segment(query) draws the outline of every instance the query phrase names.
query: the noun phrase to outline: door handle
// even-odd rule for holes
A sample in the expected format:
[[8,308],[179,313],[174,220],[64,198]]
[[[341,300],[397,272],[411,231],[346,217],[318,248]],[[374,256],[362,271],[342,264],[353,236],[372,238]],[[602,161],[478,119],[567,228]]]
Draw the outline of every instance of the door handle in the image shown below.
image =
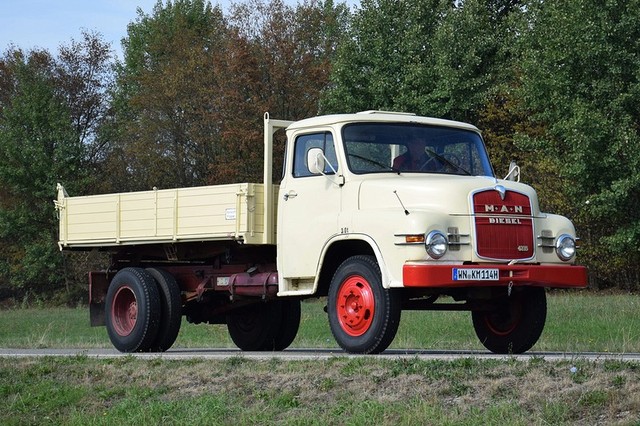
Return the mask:
[[284,200],[286,201],[291,198],[295,198],[297,195],[297,193],[295,191],[291,190],[289,192],[284,194]]

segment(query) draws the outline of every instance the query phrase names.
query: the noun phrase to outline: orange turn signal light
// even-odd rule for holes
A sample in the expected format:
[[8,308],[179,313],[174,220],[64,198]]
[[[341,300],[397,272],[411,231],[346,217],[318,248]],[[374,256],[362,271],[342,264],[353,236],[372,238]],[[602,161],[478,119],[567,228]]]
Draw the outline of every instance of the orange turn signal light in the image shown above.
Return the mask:
[[406,235],[405,238],[405,242],[408,243],[424,243],[425,239],[424,235]]

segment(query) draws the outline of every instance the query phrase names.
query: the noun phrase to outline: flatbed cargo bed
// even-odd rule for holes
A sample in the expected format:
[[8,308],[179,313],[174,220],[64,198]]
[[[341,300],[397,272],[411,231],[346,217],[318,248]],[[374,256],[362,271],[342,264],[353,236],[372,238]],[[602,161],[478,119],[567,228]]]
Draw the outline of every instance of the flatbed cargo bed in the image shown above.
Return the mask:
[[[202,241],[234,240],[249,244],[262,244],[273,239],[265,237],[264,185],[255,183],[234,184],[158,190],[86,196],[70,197],[59,183],[56,205],[59,215],[59,244],[61,248],[106,247],[114,246]],[[277,194],[278,187],[273,185],[273,191]],[[278,200],[276,195],[272,200]]]

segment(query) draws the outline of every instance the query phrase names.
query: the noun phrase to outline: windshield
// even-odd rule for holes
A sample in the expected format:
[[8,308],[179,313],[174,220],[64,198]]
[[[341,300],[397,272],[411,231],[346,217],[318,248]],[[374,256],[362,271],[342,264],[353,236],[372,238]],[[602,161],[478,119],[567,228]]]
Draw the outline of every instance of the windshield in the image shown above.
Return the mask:
[[396,123],[356,123],[347,125],[343,128],[342,135],[348,166],[353,173],[362,174],[386,172],[407,173],[430,173],[481,176],[494,176],[481,136],[475,132],[449,127]]

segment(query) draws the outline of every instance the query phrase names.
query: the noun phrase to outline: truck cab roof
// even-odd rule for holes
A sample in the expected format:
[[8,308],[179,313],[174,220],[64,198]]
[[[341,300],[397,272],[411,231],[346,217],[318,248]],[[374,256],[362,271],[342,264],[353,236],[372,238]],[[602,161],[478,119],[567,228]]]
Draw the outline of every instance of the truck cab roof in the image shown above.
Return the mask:
[[327,115],[309,118],[294,122],[286,129],[290,130],[301,129],[311,127],[326,126],[345,123],[358,122],[387,122],[410,123],[417,123],[427,125],[444,126],[458,128],[472,131],[480,133],[478,128],[470,124],[462,122],[436,118],[420,116],[411,113],[371,110],[356,113]]

